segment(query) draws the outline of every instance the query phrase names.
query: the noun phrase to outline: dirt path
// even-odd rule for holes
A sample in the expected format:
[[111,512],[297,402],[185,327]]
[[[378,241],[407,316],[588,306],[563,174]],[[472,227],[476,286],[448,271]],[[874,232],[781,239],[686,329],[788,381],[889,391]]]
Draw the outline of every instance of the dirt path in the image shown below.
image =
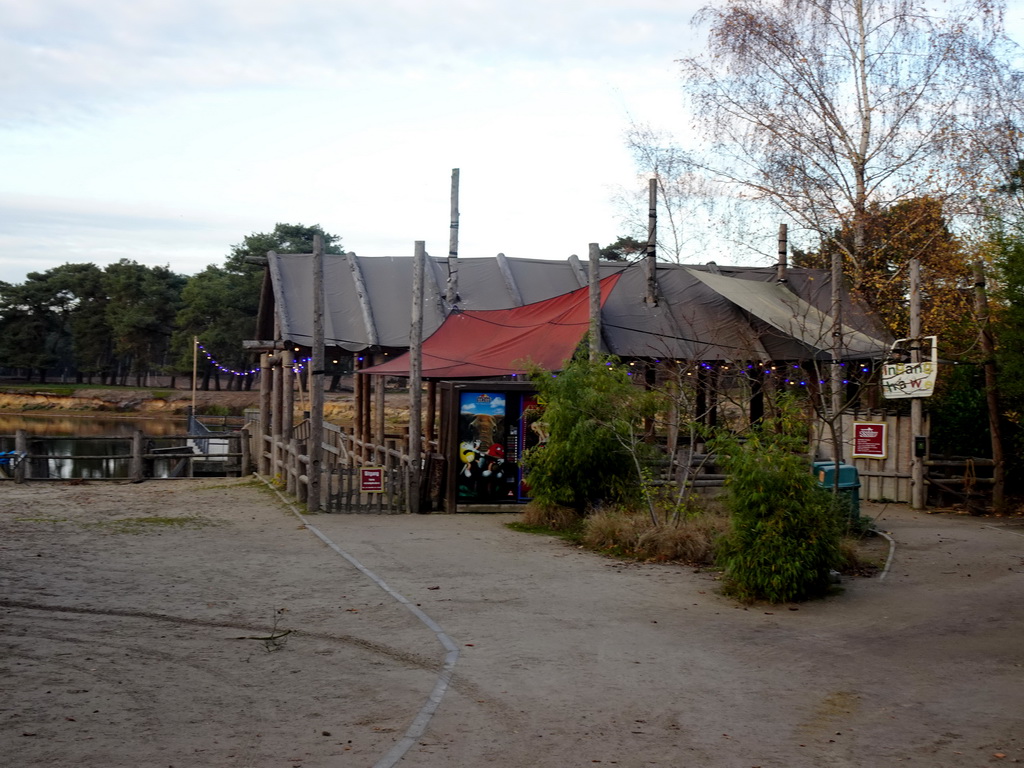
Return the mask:
[[[17,766],[372,766],[392,760],[399,766],[769,766],[973,766],[1024,761],[1024,531],[991,519],[914,515],[897,506],[884,510],[880,522],[899,544],[887,579],[852,581],[841,596],[809,605],[744,609],[719,596],[714,575],[676,566],[623,564],[502,526],[511,516],[313,516],[308,521],[361,568],[318,539],[270,493],[245,481],[199,480],[127,485],[0,485],[0,688],[0,751]],[[458,652],[450,684],[444,677],[447,637]],[[423,732],[396,756],[407,731],[418,724]]]

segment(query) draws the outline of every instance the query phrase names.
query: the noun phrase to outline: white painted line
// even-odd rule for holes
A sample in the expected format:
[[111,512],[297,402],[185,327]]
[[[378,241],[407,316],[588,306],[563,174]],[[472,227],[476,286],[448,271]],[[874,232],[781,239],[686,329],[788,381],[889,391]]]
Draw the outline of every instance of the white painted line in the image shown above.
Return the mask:
[[889,573],[894,557],[896,546],[894,539],[888,534],[882,531],[876,529],[876,533],[886,539],[889,543],[889,553],[885,564],[879,577],[879,581],[884,580]]
[[382,579],[363,565],[353,556],[342,549],[325,534],[310,523],[280,491],[264,478],[259,478],[274,491],[284,504],[303,524],[310,531],[324,543],[406,608],[434,633],[443,648],[447,651],[443,665],[434,686],[425,703],[403,736],[372,768],[393,768],[415,744],[419,741],[437,710],[450,684],[459,655],[458,647],[439,625],[418,607],[392,588]]

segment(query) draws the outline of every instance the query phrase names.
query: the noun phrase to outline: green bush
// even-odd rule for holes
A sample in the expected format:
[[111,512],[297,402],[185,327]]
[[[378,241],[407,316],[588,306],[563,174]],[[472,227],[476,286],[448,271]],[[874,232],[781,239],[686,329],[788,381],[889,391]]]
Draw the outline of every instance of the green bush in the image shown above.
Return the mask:
[[840,520],[831,493],[818,487],[811,472],[799,438],[787,428],[783,419],[772,419],[759,426],[744,441],[728,436],[715,438],[712,446],[729,477],[726,487],[726,504],[732,515],[731,530],[720,540],[715,560],[725,569],[726,592],[744,601],[764,600],[774,603],[804,600],[823,595],[831,583],[830,572],[840,564]]
[[537,368],[530,373],[539,397],[545,404],[542,418],[548,434],[547,444],[529,449],[523,458],[532,497],[542,506],[568,506],[581,515],[603,503],[627,503],[639,501],[645,494],[645,475],[653,450],[644,440],[644,419],[656,414],[659,403],[658,396],[634,384],[626,368],[611,357],[591,364],[585,357],[576,357],[557,375]]

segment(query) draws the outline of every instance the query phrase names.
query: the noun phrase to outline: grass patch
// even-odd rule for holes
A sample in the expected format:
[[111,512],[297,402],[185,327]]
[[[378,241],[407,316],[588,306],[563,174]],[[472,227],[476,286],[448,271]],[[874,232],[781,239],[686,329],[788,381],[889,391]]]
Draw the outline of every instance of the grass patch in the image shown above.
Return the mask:
[[71,519],[67,518],[39,517],[14,517],[15,522],[40,523],[60,523],[73,522]]

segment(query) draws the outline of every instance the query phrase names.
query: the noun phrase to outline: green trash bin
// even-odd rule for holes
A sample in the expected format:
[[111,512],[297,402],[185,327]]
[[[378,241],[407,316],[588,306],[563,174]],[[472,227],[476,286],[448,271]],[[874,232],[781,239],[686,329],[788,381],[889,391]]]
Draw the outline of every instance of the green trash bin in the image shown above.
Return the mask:
[[819,487],[831,492],[836,485],[836,473],[838,469],[838,491],[848,502],[850,519],[855,522],[859,520],[860,514],[860,508],[859,489],[861,485],[859,479],[859,472],[855,466],[843,463],[837,464],[832,460],[813,462],[812,467]]

